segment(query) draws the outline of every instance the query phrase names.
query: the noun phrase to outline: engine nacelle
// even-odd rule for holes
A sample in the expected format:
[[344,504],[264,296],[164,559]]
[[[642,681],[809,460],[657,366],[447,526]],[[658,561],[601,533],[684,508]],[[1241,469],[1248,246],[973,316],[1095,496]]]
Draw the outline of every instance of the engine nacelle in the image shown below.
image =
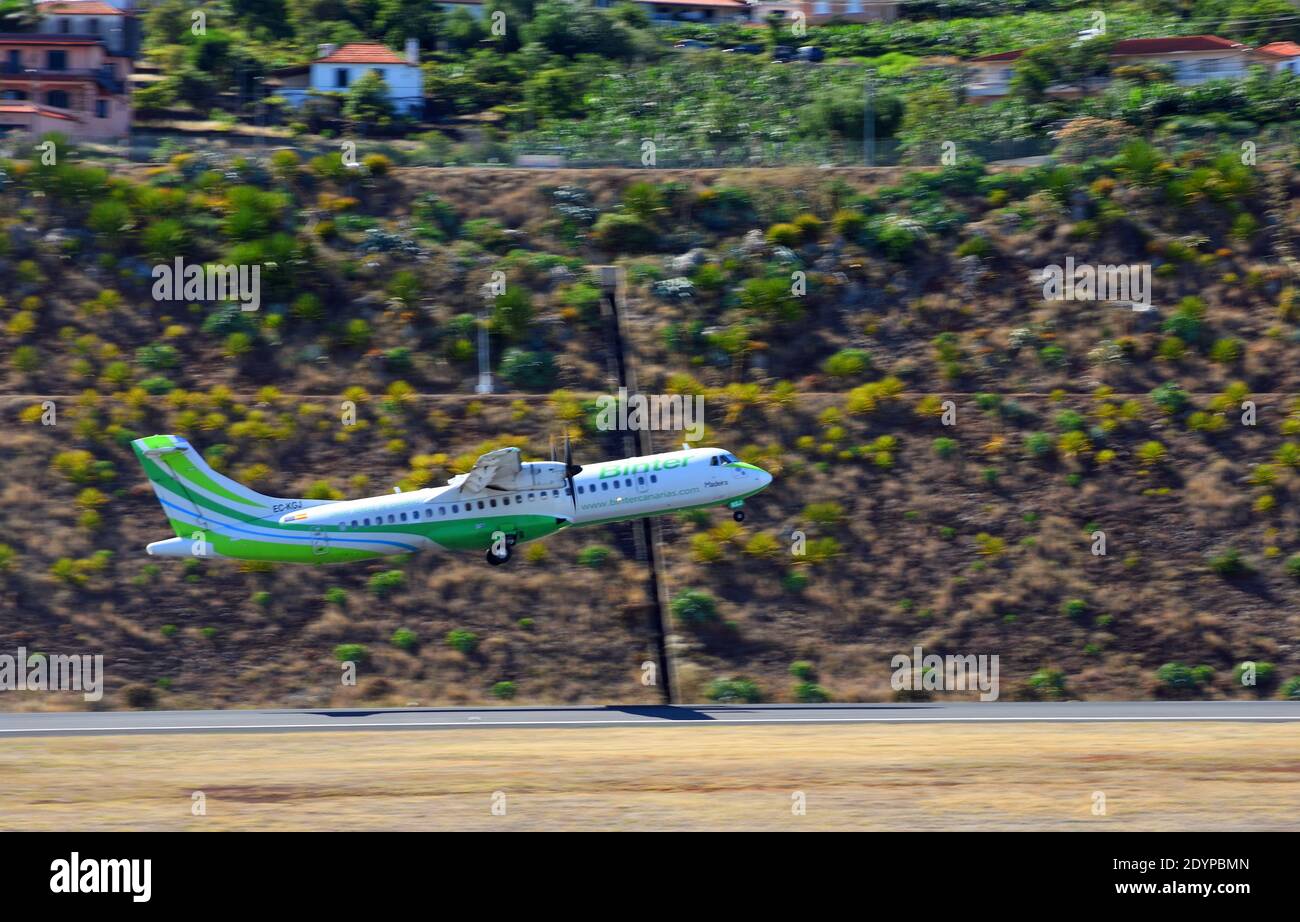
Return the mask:
[[520,471],[512,477],[504,478],[499,474],[493,481],[493,487],[511,491],[523,490],[562,489],[566,487],[565,466],[562,462],[525,462],[520,465]]

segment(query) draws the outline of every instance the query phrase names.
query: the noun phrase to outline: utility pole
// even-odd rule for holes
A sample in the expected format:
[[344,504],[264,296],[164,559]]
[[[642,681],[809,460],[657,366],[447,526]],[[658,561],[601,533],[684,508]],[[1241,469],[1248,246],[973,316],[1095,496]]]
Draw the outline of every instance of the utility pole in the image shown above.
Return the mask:
[[490,363],[488,325],[489,314],[488,309],[488,297],[485,296],[478,324],[478,361],[479,369],[478,382],[474,391],[479,394],[493,394],[493,383]]
[[869,70],[865,75],[864,84],[863,150],[864,163],[868,167],[874,166],[874,126],[872,77]]

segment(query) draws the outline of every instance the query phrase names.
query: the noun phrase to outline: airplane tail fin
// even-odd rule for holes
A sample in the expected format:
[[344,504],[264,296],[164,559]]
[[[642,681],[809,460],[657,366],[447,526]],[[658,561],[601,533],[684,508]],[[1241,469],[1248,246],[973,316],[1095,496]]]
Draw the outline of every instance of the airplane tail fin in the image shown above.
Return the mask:
[[[264,495],[216,472],[184,437],[173,435],[155,435],[133,441],[132,446],[178,538],[202,542],[211,535],[230,536],[247,532],[254,525],[260,530],[279,527],[277,521],[286,511],[318,505],[329,500],[286,499]],[[181,554],[183,542],[171,540],[149,545],[150,554],[192,556],[189,552]]]

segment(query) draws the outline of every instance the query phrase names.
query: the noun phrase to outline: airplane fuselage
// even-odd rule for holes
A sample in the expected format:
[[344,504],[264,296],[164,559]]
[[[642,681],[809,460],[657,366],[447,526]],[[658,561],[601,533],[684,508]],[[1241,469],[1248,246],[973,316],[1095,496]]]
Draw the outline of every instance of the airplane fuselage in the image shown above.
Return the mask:
[[172,473],[142,457],[178,537],[149,544],[148,553],[163,556],[205,556],[289,562],[333,563],[414,552],[436,547],[458,550],[486,550],[505,539],[512,545],[542,538],[564,528],[621,521],[716,505],[737,507],[772,481],[769,474],[718,449],[697,448],[585,465],[573,478],[573,495],[563,485],[544,489],[480,490],[466,496],[459,484],[343,501],[268,500],[261,515],[239,515],[198,485],[177,474],[177,489],[163,478]]

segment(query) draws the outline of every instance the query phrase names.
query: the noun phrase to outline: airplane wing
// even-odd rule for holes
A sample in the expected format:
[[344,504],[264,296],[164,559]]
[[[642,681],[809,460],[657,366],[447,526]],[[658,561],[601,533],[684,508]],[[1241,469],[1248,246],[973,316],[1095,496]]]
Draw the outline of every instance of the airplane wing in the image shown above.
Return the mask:
[[[519,448],[504,448],[489,452],[479,457],[470,471],[465,474],[452,478],[449,483],[457,495],[479,494],[494,489],[510,489],[506,484],[514,484],[522,470]],[[440,498],[445,498],[450,494],[442,494]]]

